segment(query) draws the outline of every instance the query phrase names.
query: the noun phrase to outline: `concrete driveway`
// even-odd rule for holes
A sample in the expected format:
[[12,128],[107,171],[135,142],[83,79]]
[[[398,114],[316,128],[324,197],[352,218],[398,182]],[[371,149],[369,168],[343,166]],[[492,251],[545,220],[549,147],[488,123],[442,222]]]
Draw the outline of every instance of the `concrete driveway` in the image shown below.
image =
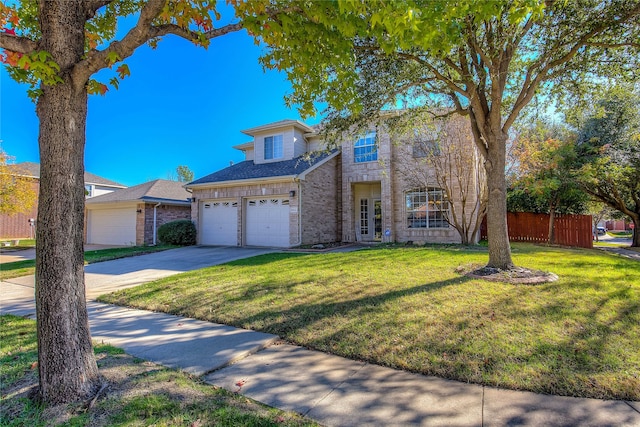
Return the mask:
[[[276,249],[262,248],[216,247],[208,247],[193,246],[92,264],[85,266],[85,281],[87,300],[94,300],[97,296],[176,274],[241,259],[277,251]],[[31,316],[35,315],[34,292],[34,276],[26,276],[7,280],[0,283],[0,314],[12,314],[24,316]]]

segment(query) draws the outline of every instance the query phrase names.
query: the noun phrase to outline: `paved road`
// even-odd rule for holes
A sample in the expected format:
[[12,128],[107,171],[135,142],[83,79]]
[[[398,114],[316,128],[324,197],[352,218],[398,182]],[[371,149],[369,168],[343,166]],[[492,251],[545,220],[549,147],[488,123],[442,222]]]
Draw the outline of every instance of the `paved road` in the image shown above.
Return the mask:
[[[85,267],[85,279],[87,298],[92,301],[99,295],[134,286],[161,278],[184,272],[190,271],[235,260],[272,252],[273,249],[258,248],[216,247],[191,246],[149,254],[91,264]],[[26,276],[7,280],[0,283],[0,314],[9,313],[19,315],[31,315],[35,313],[34,296],[34,276]]]

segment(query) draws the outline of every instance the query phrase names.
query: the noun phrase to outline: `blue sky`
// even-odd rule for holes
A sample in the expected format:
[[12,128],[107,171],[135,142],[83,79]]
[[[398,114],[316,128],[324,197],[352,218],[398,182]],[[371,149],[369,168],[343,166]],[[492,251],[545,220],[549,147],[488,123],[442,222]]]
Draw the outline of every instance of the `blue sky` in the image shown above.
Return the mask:
[[[85,156],[85,167],[87,171],[129,186],[159,178],[166,178],[179,165],[186,165],[194,171],[196,179],[243,159],[243,153],[230,147],[251,140],[241,130],[284,119],[300,119],[297,111],[285,108],[283,96],[291,90],[284,74],[271,71],[264,72],[258,61],[262,48],[254,45],[252,38],[243,31],[214,39],[208,49],[198,48],[188,42],[173,36],[162,39],[155,51],[144,45],[125,61],[131,70],[131,76],[122,81],[118,91],[111,87],[105,96],[90,95]],[[0,137],[2,148],[18,162],[39,162],[38,145],[38,123],[34,104],[26,95],[27,86],[14,83],[3,67],[0,73]],[[106,83],[113,74],[106,74],[100,81]],[[306,119],[305,123],[314,124],[320,119]]]

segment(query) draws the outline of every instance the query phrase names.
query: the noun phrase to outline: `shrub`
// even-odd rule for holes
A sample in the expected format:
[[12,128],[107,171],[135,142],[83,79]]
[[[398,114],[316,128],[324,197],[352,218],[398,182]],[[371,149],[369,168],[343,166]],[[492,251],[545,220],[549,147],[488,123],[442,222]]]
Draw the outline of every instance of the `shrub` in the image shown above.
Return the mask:
[[194,224],[189,220],[178,220],[166,223],[160,226],[158,230],[158,238],[162,243],[186,246],[196,244],[196,229]]

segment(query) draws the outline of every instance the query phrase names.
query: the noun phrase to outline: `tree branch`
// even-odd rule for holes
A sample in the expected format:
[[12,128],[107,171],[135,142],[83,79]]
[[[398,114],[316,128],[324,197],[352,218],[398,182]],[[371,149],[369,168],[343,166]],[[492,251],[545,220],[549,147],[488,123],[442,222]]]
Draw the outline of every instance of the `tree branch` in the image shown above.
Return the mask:
[[[74,68],[73,73],[74,81],[79,85],[84,85],[92,75],[101,69],[106,68],[112,65],[111,57],[113,53],[117,54],[120,61],[128,57],[140,46],[152,39],[172,34],[194,42],[199,41],[199,34],[173,24],[168,24],[153,26],[152,23],[161,12],[165,4],[165,0],[149,0],[142,9],[137,23],[124,37],[121,41],[113,41],[105,50],[89,52],[86,59],[77,64]],[[242,29],[242,24],[236,23],[223,26],[205,33],[205,38],[210,39]],[[96,5],[100,0],[96,0]]]
[[[551,50],[539,60],[534,63],[528,70],[524,85],[515,102],[512,111],[504,124],[503,129],[509,129],[516,119],[520,112],[528,102],[532,99],[539,84],[548,78],[547,73],[553,68],[571,61],[576,55],[581,48],[587,45],[592,45],[598,42],[588,42],[591,38],[596,36],[609,28],[608,23],[605,22],[582,36],[573,45],[565,54],[551,61],[551,57],[559,48]],[[631,19],[640,14],[640,3],[615,23],[619,25]],[[533,77],[536,72],[536,68],[548,61],[549,62],[537,71],[537,75]]]
[[399,57],[415,61],[424,66],[430,71],[432,72],[436,79],[446,84],[449,89],[462,95],[468,98],[469,97],[469,93],[460,87],[452,80],[440,73],[435,66],[419,57],[405,52],[398,52],[397,54]]
[[16,52],[23,54],[29,54],[33,52],[37,49],[38,43],[28,38],[5,33],[6,32],[0,32],[0,48],[3,48],[9,51]]
[[103,7],[114,1],[112,0],[85,0],[84,5],[86,11],[86,15],[87,19],[93,18],[98,10]]

